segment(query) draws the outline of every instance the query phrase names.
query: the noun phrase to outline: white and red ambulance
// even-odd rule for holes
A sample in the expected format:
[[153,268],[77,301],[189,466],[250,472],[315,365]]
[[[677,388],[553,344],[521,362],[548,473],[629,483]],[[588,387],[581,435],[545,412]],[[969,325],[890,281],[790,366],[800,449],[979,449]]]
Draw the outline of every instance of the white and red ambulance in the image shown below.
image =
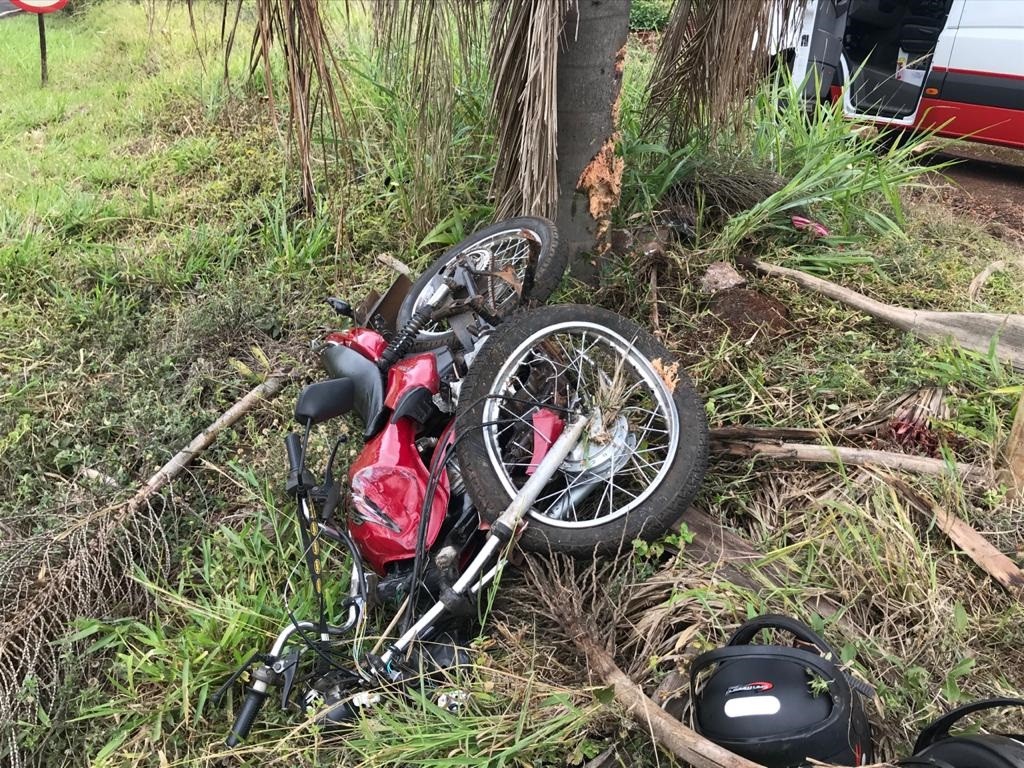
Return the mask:
[[847,117],[910,129],[930,129],[941,135],[1024,149],[1024,0],[811,0],[800,18],[794,20],[791,51],[794,80],[807,82],[807,96],[841,100]]

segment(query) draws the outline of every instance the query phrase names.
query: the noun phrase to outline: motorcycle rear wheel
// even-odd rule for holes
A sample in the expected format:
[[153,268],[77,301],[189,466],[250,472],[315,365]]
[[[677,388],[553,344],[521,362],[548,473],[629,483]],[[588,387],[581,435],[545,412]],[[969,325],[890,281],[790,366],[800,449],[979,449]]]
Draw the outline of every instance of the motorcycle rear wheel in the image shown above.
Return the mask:
[[[484,276],[475,281],[483,292],[487,310],[495,316],[504,317],[517,310],[525,300],[543,302],[556,290],[566,268],[565,256],[557,249],[557,233],[551,221],[537,217],[518,217],[498,222],[482,229],[450,248],[423,272],[411,287],[398,312],[397,325],[401,328],[441,283],[444,273],[460,260],[471,262],[474,268],[491,272],[511,269],[517,282],[525,280],[531,240],[538,249],[532,284],[527,295],[521,298],[509,282],[498,276]],[[428,326],[418,334],[412,351],[426,351],[445,345],[456,344],[456,336],[442,322]]]
[[538,458],[534,416],[543,410],[567,421],[569,409],[600,414],[542,491],[529,514],[519,543],[525,550],[562,552],[582,556],[618,551],[636,538],[650,541],[666,533],[696,495],[706,468],[708,431],[703,404],[677,360],[660,343],[634,323],[610,311],[591,306],[563,305],[534,309],[508,319],[489,336],[462,385],[457,416],[457,454],[467,490],[485,520],[495,520],[526,481]]

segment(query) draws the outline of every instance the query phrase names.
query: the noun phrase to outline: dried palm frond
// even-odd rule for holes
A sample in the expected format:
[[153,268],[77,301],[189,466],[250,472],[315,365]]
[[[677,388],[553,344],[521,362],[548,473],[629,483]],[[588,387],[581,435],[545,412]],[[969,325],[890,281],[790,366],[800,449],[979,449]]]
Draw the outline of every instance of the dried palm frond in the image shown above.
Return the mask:
[[515,596],[533,596],[531,603],[538,617],[563,630],[570,625],[582,627],[619,660],[625,670],[642,678],[650,669],[650,661],[655,658],[671,663],[683,654],[697,626],[705,623],[704,612],[714,606],[722,618],[730,613],[730,607],[712,600],[680,599],[680,593],[707,584],[708,566],[677,557],[646,579],[639,571],[635,559],[624,556],[609,561],[597,560],[585,563],[557,554],[542,558],[532,557],[527,560],[522,594],[510,589]]
[[0,756],[17,768],[26,750],[25,726],[40,721],[43,712],[50,721],[57,719],[63,704],[60,693],[67,680],[73,679],[76,645],[68,636],[76,620],[142,612],[152,598],[133,577],[136,571],[153,576],[169,574],[181,516],[176,506],[174,480],[187,476],[191,461],[214,442],[218,435],[266,398],[276,397],[288,382],[289,376],[272,376],[241,398],[150,477],[129,500],[103,505],[106,496],[117,492],[116,483],[100,473],[101,493],[92,495],[77,481],[90,478],[85,472],[67,485],[63,514],[28,506],[23,514],[7,516],[6,525],[39,533],[0,541]]
[[[423,0],[413,3],[396,0],[375,0],[374,7],[375,44],[382,52],[392,78],[405,77],[417,90],[417,97],[425,104],[433,97],[425,88],[447,85],[446,91],[451,91],[454,77],[458,75],[456,65],[460,63],[464,72],[473,70],[473,51],[480,41],[484,4],[480,2],[461,2],[457,0]],[[451,93],[439,95],[451,97]]]
[[[220,39],[223,50],[223,79],[226,84],[229,79],[229,64],[231,55],[234,48],[235,37],[241,20],[242,0],[237,0],[232,23],[228,27],[229,2],[225,0],[222,7],[220,34]],[[193,12],[191,2],[189,6],[190,24],[193,30],[193,35],[195,38],[195,28]]]
[[345,134],[345,121],[341,108],[340,97],[344,95],[344,81],[335,50],[335,42],[325,15],[325,5],[318,0],[257,0],[258,27],[255,35],[253,64],[262,63],[266,88],[273,109],[273,95],[271,49],[276,41],[281,47],[284,55],[289,103],[290,137],[300,168],[302,201],[307,212],[312,212],[316,204],[316,186],[313,172],[315,136],[318,132],[325,156],[338,160],[339,137]]
[[711,155],[699,156],[693,155],[691,169],[669,188],[660,203],[671,211],[676,222],[701,229],[722,227],[732,216],[752,208],[783,188],[787,180],[776,173],[736,158],[724,158]]
[[494,91],[492,110],[497,126],[498,154],[492,185],[492,193],[497,201],[496,217],[518,214],[553,216],[557,206],[556,143],[557,134],[556,101],[556,76],[558,64],[559,40],[567,14],[575,5],[575,0],[499,0],[494,4],[490,25],[490,67]]
[[[164,505],[99,507],[97,498],[85,493],[76,483],[67,486],[67,522],[61,530],[59,516],[48,510],[47,526],[29,537],[6,540],[0,543],[0,603],[4,606],[0,622],[0,755],[5,764],[16,768],[32,758],[24,741],[28,725],[36,722],[40,712],[47,712],[50,720],[58,720],[61,713],[60,689],[74,669],[68,667],[74,657],[73,647],[64,641],[76,620],[83,616],[106,617],[144,610],[150,596],[129,576],[136,567],[152,573],[168,571],[172,550],[168,535],[168,520],[175,517]],[[41,520],[33,519],[38,509],[26,514],[38,531]]]
[[645,134],[664,127],[671,145],[680,146],[693,131],[713,129],[736,117],[736,104],[744,98],[753,82],[767,71],[769,56],[785,33],[787,21],[806,0],[751,0],[742,3],[729,0],[677,0],[658,52],[651,78],[648,102],[645,109]]
[[[289,107],[288,145],[300,167],[302,205],[308,213],[315,209],[317,199],[314,148],[318,142],[323,150],[325,170],[340,168],[340,138],[346,134],[346,122],[340,105],[345,92],[344,80],[335,49],[335,45],[325,13],[327,5],[319,0],[257,0],[255,7],[256,23],[250,54],[250,75],[261,67],[272,122],[277,126],[277,114],[272,64],[272,50],[279,45],[284,59]],[[242,14],[242,0],[222,0],[220,41],[223,52],[223,76],[227,81],[230,60]],[[194,0],[187,0],[191,19]]]

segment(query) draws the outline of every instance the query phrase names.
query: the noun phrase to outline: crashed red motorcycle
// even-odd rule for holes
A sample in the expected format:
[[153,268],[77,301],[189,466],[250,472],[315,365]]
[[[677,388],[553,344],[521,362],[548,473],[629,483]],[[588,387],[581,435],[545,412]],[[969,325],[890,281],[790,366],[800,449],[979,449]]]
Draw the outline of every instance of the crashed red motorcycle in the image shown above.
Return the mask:
[[[550,221],[520,217],[487,227],[445,253],[414,283],[397,284],[383,298],[356,311],[339,299],[328,300],[337,312],[358,322],[353,328],[327,335],[319,353],[330,379],[307,386],[298,397],[294,417],[303,430],[285,437],[289,467],[286,492],[294,498],[306,566],[319,609],[315,619],[298,619],[293,613],[268,652],[253,655],[223,687],[222,694],[247,672],[248,688],[226,744],[233,746],[246,737],[271,688],[279,689],[282,708],[315,713],[320,722],[341,722],[378,699],[374,691],[465,661],[461,635],[479,614],[480,597],[504,567],[511,546],[586,556],[615,552],[637,538],[652,540],[668,530],[697,492],[706,463],[707,427],[702,404],[675,357],[637,325],[607,310],[581,305],[526,307],[549,298],[564,272]],[[311,428],[352,412],[360,418],[365,443],[342,483],[334,478],[334,462],[343,439],[336,439],[321,477],[305,466]],[[327,598],[324,548],[346,551],[349,559],[347,597]],[[375,649],[365,649],[365,627],[373,606],[388,606],[393,616]]]

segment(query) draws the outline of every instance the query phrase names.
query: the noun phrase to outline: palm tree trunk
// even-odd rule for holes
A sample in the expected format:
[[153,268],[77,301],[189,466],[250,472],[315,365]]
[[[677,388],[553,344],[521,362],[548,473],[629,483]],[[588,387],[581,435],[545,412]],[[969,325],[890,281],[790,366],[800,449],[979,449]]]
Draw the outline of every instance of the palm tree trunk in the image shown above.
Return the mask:
[[573,276],[593,283],[598,275],[596,256],[600,255],[609,227],[611,210],[618,204],[622,171],[622,159],[615,156],[620,85],[629,23],[630,0],[578,0],[577,6],[568,13],[563,29],[557,72],[557,165],[558,199],[556,223],[560,236],[560,247],[566,250]]

